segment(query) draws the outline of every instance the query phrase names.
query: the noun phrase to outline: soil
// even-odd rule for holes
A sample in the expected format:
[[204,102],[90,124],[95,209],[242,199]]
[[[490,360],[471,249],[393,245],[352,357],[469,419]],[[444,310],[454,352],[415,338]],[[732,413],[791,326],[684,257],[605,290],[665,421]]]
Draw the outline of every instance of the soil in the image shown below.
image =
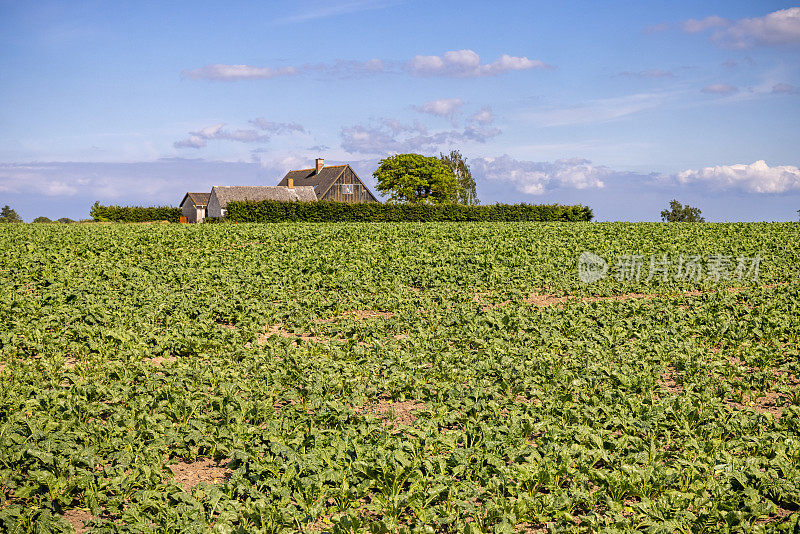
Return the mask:
[[[426,404],[413,400],[391,402],[385,399],[381,399],[375,404],[359,407],[354,407],[354,410],[359,413],[370,413],[383,420],[385,425],[391,424],[392,422],[410,426],[416,421],[417,417],[413,412],[426,409]],[[394,416],[392,419],[392,412]]]
[[211,459],[205,459],[190,463],[183,462],[167,466],[173,472],[173,479],[187,491],[201,483],[214,484],[224,481],[230,478],[232,471]]
[[98,518],[87,511],[78,509],[72,509],[65,512],[62,517],[75,529],[76,534],[81,534],[86,532],[90,529],[84,525],[85,523]]

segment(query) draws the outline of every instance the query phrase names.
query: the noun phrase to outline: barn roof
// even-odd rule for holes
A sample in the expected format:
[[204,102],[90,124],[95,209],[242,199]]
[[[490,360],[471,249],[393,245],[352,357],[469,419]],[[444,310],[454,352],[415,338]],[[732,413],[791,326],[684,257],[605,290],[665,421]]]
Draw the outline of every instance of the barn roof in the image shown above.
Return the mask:
[[293,179],[295,188],[298,186],[309,186],[313,187],[318,197],[324,195],[332,185],[348,166],[346,163],[345,165],[327,166],[322,168],[319,173],[315,172],[315,168],[289,171],[279,183],[278,186],[287,186],[289,177]]
[[238,201],[251,201],[256,202],[265,200],[310,202],[318,200],[313,187],[301,187],[296,186],[292,188],[276,186],[213,186],[211,195],[216,194],[218,200],[221,208],[225,209],[229,202]]
[[180,204],[182,207],[188,197],[192,202],[195,207],[203,207],[207,206],[209,200],[211,195],[210,193],[187,192]]

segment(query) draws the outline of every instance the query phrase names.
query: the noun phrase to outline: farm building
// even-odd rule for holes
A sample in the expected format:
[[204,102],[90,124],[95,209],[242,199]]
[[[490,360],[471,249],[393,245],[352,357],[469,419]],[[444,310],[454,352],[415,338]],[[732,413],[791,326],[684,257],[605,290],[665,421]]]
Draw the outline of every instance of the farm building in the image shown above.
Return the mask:
[[181,213],[190,223],[202,222],[207,215],[207,206],[211,193],[197,193],[187,192],[180,204]]
[[354,203],[377,202],[377,199],[348,164],[324,167],[324,159],[318,158],[314,168],[289,171],[277,186],[288,186],[313,187],[318,199],[322,200]]
[[207,211],[207,217],[217,218],[226,216],[228,203],[235,201],[248,201],[257,202],[266,200],[312,202],[318,200],[313,187],[307,186],[294,186],[290,183],[289,186],[213,186],[209,197]]

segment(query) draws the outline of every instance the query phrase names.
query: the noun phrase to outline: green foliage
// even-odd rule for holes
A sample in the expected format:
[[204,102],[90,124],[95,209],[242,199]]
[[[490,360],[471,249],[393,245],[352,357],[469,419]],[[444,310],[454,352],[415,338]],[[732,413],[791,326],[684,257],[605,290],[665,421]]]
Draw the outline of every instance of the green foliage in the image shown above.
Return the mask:
[[102,206],[99,202],[95,202],[91,208],[90,214],[94,221],[117,222],[141,222],[160,221],[179,222],[181,214],[180,208],[163,206],[164,207],[137,207],[115,206]]
[[391,202],[426,203],[440,204],[454,202],[457,197],[459,186],[458,179],[448,165],[436,157],[428,157],[417,154],[400,154],[381,160],[379,167],[373,174],[377,181],[377,188],[381,193],[388,194]]
[[705,222],[705,219],[701,215],[700,209],[687,205],[683,205],[676,200],[672,200],[670,203],[669,210],[663,210],[661,213],[662,221],[669,222]]
[[18,215],[10,206],[6,205],[0,210],[0,223],[11,223],[22,222],[21,218]]
[[[0,515],[0,532],[71,532],[62,516],[74,509],[90,511],[97,532],[157,532],[506,533],[546,529],[552,532],[798,532],[800,497],[800,312],[800,247],[796,223],[687,225],[608,223],[516,223],[124,225],[15,225],[0,232]],[[647,280],[620,282],[611,277],[587,287],[577,279],[576,256],[587,249],[610,260],[621,255],[762,255],[761,280],[741,283]],[[176,482],[171,467],[206,459],[219,463],[228,472],[191,489]],[[623,299],[564,299],[543,307],[526,300],[533,293],[588,297],[628,295]]]
[[50,223],[53,221],[47,217],[43,216],[39,216],[41,217],[37,217],[32,221],[35,223]]
[[55,222],[67,224],[76,222],[73,219],[65,217],[61,218],[60,218]]
[[262,201],[260,202],[232,202],[227,205],[227,220],[237,222],[419,222],[470,221],[496,222],[507,221],[590,221],[593,216],[592,209],[584,206],[540,205],[518,204],[513,205],[499,204],[481,206],[456,204],[413,204],[371,203],[354,204],[324,201],[303,203],[297,202]]
[[440,159],[448,165],[457,178],[459,185],[457,195],[456,202],[467,205],[475,205],[480,204],[476,190],[476,183],[466,162],[459,150],[452,150],[448,155],[440,154]]

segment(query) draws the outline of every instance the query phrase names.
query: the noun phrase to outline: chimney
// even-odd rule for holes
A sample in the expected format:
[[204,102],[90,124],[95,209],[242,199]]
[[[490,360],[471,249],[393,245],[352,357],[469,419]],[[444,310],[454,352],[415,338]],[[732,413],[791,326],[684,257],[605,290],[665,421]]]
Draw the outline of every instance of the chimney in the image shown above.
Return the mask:
[[316,161],[315,174],[319,174],[319,173],[322,169],[324,165],[324,159],[322,158],[317,158]]
[[293,182],[293,178],[288,178],[288,188],[292,188],[294,187]]

